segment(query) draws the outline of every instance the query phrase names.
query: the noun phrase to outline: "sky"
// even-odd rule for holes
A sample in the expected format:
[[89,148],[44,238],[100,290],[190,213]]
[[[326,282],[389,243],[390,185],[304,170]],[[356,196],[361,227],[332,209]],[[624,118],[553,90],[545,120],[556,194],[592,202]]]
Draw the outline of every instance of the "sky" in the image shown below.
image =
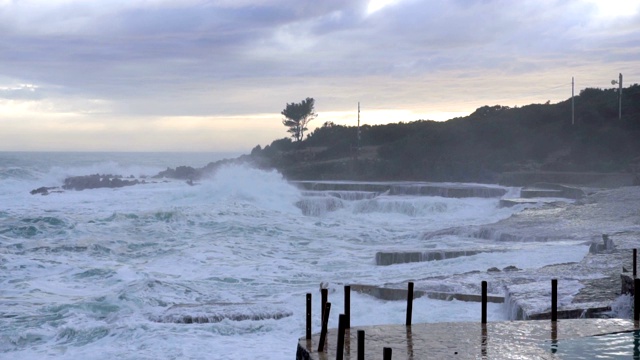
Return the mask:
[[318,117],[310,123],[310,131],[328,121],[349,126],[357,125],[357,107],[361,103],[360,123],[372,125],[423,120],[445,120],[469,114],[483,105],[520,106],[533,103],[558,102],[570,98],[574,76],[576,95],[586,87],[609,88],[622,72],[624,86],[640,82],[640,0],[187,0],[0,0],[0,151],[231,151],[247,153],[256,145],[264,146],[288,135],[280,113],[286,105],[312,96]]

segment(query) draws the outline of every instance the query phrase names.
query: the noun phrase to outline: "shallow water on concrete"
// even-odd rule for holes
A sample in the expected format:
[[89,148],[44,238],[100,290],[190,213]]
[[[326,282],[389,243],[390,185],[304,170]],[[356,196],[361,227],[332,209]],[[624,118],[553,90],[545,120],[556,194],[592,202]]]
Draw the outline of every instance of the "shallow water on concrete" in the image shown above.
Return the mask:
[[[603,359],[612,359],[615,354],[633,355],[636,348],[638,328],[632,321],[620,319],[574,319],[555,322],[547,321],[517,321],[490,323],[483,325],[479,323],[445,323],[415,324],[409,327],[402,325],[361,327],[349,329],[345,335],[344,359],[357,359],[357,330],[365,330],[365,358],[372,359],[381,358],[385,347],[392,348],[392,359],[570,359],[595,358],[595,355],[610,356]],[[298,359],[304,359],[304,353],[311,359],[336,359],[337,328],[328,331],[325,352],[318,352],[319,334],[314,335],[311,340],[300,338],[299,345]]]
[[549,343],[548,345],[552,353],[561,358],[567,358],[579,360],[586,359],[640,359],[640,331],[634,331],[582,338],[558,341]]

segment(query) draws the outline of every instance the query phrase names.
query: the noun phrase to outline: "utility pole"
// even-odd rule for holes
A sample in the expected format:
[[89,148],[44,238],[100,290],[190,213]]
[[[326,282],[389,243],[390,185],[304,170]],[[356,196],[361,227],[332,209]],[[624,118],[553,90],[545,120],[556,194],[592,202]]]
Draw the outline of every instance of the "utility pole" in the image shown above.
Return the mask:
[[623,76],[620,72],[619,74],[619,120],[621,120],[621,112],[622,94],[623,80]]
[[572,95],[571,99],[572,99],[571,103],[572,115],[572,125],[576,124],[575,123],[575,116],[574,97],[574,77],[572,77]]
[[359,153],[360,149],[360,141],[361,137],[360,128],[360,102],[358,102],[358,114],[357,133],[357,150]]
[[619,80],[612,80],[611,83],[612,85],[619,84],[619,89],[618,93],[619,101],[619,120],[621,120],[622,97],[623,77],[623,76],[620,72],[619,75]]

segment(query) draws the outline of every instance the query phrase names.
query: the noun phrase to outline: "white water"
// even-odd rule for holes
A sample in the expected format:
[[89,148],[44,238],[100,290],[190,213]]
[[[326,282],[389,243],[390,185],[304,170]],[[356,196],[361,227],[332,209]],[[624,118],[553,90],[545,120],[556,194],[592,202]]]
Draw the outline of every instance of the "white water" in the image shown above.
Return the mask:
[[[114,189],[98,189],[30,196],[29,191],[42,186],[59,186],[66,176],[105,173],[142,176],[180,165],[206,166],[207,161],[196,162],[186,154],[163,155],[149,154],[0,154],[0,359],[64,358],[69,359],[241,359],[255,356],[264,359],[294,359],[297,339],[304,335],[305,293],[314,295],[314,332],[319,331],[319,282],[328,282],[334,292],[328,296],[333,305],[329,327],[337,327],[337,315],[342,307],[342,286],[346,284],[380,285],[508,266],[530,269],[556,263],[581,260],[587,247],[573,243],[501,243],[448,235],[424,240],[424,234],[449,227],[488,224],[508,217],[523,208],[498,209],[499,199],[386,196],[358,200],[338,199],[340,206],[332,211],[318,211],[306,216],[296,204],[323,198],[305,195],[278,174],[244,167],[228,167],[193,187],[179,180]],[[404,323],[405,302],[388,302],[353,293],[351,326]],[[421,298],[415,300],[413,322],[479,321],[479,303],[449,302]],[[375,265],[375,253],[382,250],[495,249],[499,246],[509,251],[485,253],[440,261],[382,266]],[[170,322],[185,315],[221,319],[215,323],[187,324]],[[501,305],[489,304],[489,321],[508,319]],[[450,280],[447,287],[464,289],[467,284]],[[234,315],[256,315],[253,319],[239,321]],[[464,279],[481,282],[481,274]]]

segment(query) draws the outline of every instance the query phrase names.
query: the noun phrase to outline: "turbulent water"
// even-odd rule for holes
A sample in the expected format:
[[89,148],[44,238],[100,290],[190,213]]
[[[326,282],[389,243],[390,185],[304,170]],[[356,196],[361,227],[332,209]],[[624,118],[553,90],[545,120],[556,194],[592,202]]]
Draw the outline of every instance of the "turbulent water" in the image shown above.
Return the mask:
[[[435,233],[442,229],[493,223],[521,211],[523,207],[499,208],[499,198],[452,198],[349,192],[308,192],[288,182],[278,173],[238,166],[224,168],[192,187],[182,181],[169,180],[115,189],[97,189],[32,196],[28,191],[43,186],[59,186],[67,176],[94,174],[153,175],[169,166],[200,166],[217,159],[215,154],[150,154],[0,153],[0,359],[71,359],[246,359],[294,359],[297,341],[305,333],[305,293],[314,295],[314,332],[319,331],[319,283],[328,282],[333,308],[329,326],[336,327],[338,310],[342,308],[342,286],[346,284],[379,285],[431,278],[438,279],[453,291],[469,285],[446,279],[454,274],[512,265],[525,269],[582,259],[588,247],[574,242],[500,244],[491,240]],[[406,303],[383,300],[353,293],[351,326],[404,323]],[[479,304],[421,298],[414,301],[414,322],[478,321]],[[374,260],[378,251],[416,251],[456,249],[495,250],[499,247],[506,252],[481,252],[476,255],[437,261],[378,266]],[[508,319],[501,305],[490,304],[489,321]],[[512,194],[518,189],[505,189]]]

